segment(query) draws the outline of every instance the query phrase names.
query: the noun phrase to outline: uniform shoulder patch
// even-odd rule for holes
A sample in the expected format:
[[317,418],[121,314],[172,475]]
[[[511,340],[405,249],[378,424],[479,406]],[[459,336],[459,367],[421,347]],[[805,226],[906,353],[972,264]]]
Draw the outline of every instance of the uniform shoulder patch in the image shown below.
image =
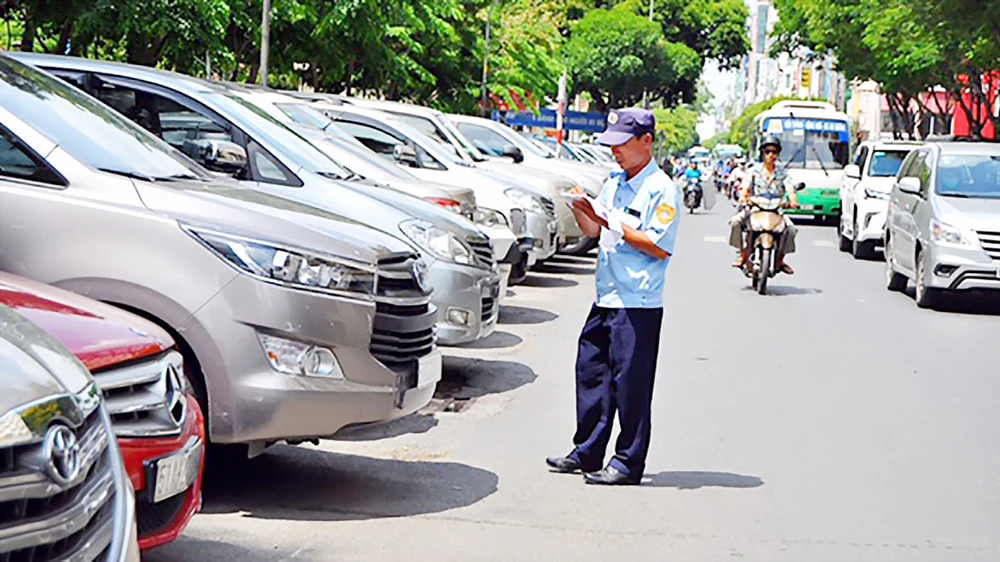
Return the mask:
[[673,221],[676,213],[675,208],[667,204],[661,204],[656,208],[655,213],[657,220],[660,224],[667,225]]

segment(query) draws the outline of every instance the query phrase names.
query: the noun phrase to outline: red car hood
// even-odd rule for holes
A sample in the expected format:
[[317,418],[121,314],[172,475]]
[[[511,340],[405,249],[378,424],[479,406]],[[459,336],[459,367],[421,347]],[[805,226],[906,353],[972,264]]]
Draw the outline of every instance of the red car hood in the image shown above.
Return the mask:
[[53,336],[92,371],[157,354],[173,347],[174,342],[166,332],[154,324],[139,317],[111,306],[50,286],[5,273],[0,272],[0,303],[9,306]]

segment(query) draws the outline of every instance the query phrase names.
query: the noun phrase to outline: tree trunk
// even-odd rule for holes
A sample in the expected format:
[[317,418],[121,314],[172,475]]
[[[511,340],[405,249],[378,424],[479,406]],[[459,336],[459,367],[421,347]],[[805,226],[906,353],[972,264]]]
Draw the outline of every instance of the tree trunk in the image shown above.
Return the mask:
[[74,21],[70,19],[63,22],[61,28],[60,35],[55,53],[59,55],[66,55],[69,47],[73,29],[74,27]]
[[965,103],[964,96],[964,87],[960,85],[956,89],[956,100],[966,117],[966,119],[969,125],[969,135],[974,138],[978,138],[981,137],[982,131],[981,125],[970,107]]
[[25,10],[25,16],[24,29],[21,40],[20,51],[25,52],[32,52],[34,49],[34,44],[36,33],[36,23],[34,18],[28,10]]

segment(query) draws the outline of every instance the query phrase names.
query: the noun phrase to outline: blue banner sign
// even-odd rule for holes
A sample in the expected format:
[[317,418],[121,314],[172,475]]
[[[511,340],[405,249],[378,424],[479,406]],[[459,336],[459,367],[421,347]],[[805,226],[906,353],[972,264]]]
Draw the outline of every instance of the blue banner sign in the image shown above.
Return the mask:
[[838,136],[843,139],[847,139],[849,135],[849,128],[847,123],[843,121],[828,120],[822,119],[813,119],[793,118],[789,117],[787,118],[771,118],[764,121],[763,128],[765,133],[780,134],[786,131],[801,130],[808,131],[838,133]]
[[[552,109],[542,109],[538,116],[532,112],[511,111],[505,112],[496,110],[492,111],[492,119],[512,126],[535,127],[556,130],[556,111]],[[564,125],[565,130],[576,130],[593,133],[603,132],[606,127],[606,116],[600,113],[592,112],[582,112],[568,111]]]

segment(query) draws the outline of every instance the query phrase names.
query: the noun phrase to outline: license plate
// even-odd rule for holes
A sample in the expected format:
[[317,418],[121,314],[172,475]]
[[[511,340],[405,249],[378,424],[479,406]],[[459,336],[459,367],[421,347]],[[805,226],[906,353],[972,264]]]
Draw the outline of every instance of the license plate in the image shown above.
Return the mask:
[[177,495],[188,489],[195,481],[200,470],[203,447],[201,443],[197,438],[193,438],[195,442],[183,451],[156,461],[155,466],[155,486],[153,500],[156,503]]
[[817,207],[815,205],[805,204],[799,206],[803,210],[813,210]]
[[436,352],[419,359],[418,366],[418,386],[423,386],[432,382],[435,382],[441,379],[442,369],[442,355]]

